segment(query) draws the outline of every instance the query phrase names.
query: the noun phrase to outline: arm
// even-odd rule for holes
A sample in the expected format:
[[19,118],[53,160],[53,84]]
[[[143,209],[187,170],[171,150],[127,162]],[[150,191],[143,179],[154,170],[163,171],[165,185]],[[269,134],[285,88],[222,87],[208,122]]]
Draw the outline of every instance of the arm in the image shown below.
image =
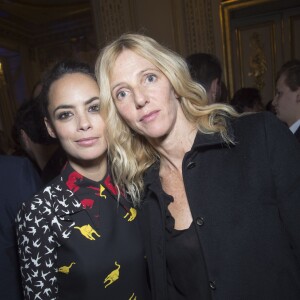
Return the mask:
[[46,205],[41,197],[36,196],[32,201],[24,203],[18,215],[16,220],[20,266],[23,287],[24,299],[28,300],[33,299],[40,299],[44,300],[51,299],[57,299],[57,294],[58,290],[57,283],[57,269],[56,264],[58,243],[56,241],[49,222],[47,216],[53,213],[50,207]]

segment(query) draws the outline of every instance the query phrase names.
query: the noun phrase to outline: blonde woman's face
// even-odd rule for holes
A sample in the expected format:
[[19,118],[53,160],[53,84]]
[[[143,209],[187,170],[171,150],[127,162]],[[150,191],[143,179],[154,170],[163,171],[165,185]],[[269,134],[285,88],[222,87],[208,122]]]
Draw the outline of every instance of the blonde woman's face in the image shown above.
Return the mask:
[[97,161],[101,158],[106,156],[107,144],[105,136],[105,124],[99,112],[100,107],[99,90],[96,81],[89,76],[81,73],[76,73],[72,74],[67,74],[52,83],[49,92],[49,105],[48,109],[51,121],[46,120],[46,124],[49,134],[53,137],[58,138],[62,146],[69,158],[71,164],[77,161]]
[[169,80],[159,69],[146,59],[136,54],[132,50],[124,49],[118,57],[115,63],[110,76],[110,86],[112,95],[117,109],[124,120],[133,130],[149,139],[154,139],[163,137],[169,134],[175,126],[177,118],[177,113],[180,106],[173,88]]

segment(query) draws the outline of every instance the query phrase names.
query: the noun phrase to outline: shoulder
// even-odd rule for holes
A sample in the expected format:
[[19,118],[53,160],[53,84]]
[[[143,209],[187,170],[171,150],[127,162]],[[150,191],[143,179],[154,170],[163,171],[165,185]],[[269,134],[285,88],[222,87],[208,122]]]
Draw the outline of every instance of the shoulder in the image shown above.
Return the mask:
[[13,156],[5,155],[0,155],[1,173],[4,173],[9,171],[13,169],[15,171],[24,169],[31,170],[34,172],[35,172],[35,168],[28,158],[24,157]]
[[40,177],[37,171],[31,162],[27,158],[14,156],[0,156],[0,181],[2,185],[2,188],[0,192],[1,196],[0,198],[10,198],[10,200],[20,203],[29,199],[42,185]]
[[242,115],[230,122],[234,130],[234,131],[237,136],[253,136],[257,138],[262,137],[266,138],[267,136],[271,137],[272,135],[277,136],[285,135],[286,136],[293,136],[287,126],[283,123],[275,116],[269,112],[262,112],[258,113],[254,113]]
[[58,193],[66,193],[67,188],[62,180],[61,176],[56,176],[58,177],[54,178],[51,182],[46,185],[41,187],[33,196],[30,200],[23,203],[23,209],[29,209],[31,208],[33,203],[34,203],[36,208],[40,206],[46,206],[44,205],[51,207],[55,201]]
[[253,113],[243,114],[239,117],[234,119],[232,122],[233,125],[237,127],[243,127],[243,126],[247,127],[250,125],[255,128],[259,127],[264,126],[267,124],[273,124],[276,126],[286,126],[280,121],[278,119],[275,115],[269,112],[260,112],[258,113]]
[[231,122],[236,141],[238,146],[248,148],[249,151],[262,150],[266,151],[273,157],[276,153],[277,157],[296,157],[295,161],[299,161],[300,145],[295,137],[286,125],[270,112],[264,112],[258,113],[244,115]]

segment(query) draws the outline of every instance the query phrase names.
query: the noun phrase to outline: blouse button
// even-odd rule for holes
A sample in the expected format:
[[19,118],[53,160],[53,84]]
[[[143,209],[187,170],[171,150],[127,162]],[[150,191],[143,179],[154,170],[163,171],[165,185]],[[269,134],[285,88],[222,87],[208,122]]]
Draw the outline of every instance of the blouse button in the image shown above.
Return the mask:
[[196,163],[192,161],[190,161],[187,166],[188,169],[191,169],[195,167],[196,165]]
[[196,224],[199,226],[203,226],[204,224],[204,218],[202,217],[198,217],[196,220]]

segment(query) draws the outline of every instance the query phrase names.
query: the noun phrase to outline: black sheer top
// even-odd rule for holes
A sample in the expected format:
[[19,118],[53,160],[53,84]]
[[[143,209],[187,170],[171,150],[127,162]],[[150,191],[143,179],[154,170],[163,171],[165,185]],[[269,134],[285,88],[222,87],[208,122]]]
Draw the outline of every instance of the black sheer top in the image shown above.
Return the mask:
[[174,200],[171,196],[165,195],[166,215],[166,251],[167,269],[168,289],[169,299],[178,300],[188,299],[207,300],[211,299],[209,284],[206,267],[200,242],[197,236],[194,222],[192,222],[189,228],[184,230],[178,230],[174,229],[175,221],[168,209],[168,205]]

